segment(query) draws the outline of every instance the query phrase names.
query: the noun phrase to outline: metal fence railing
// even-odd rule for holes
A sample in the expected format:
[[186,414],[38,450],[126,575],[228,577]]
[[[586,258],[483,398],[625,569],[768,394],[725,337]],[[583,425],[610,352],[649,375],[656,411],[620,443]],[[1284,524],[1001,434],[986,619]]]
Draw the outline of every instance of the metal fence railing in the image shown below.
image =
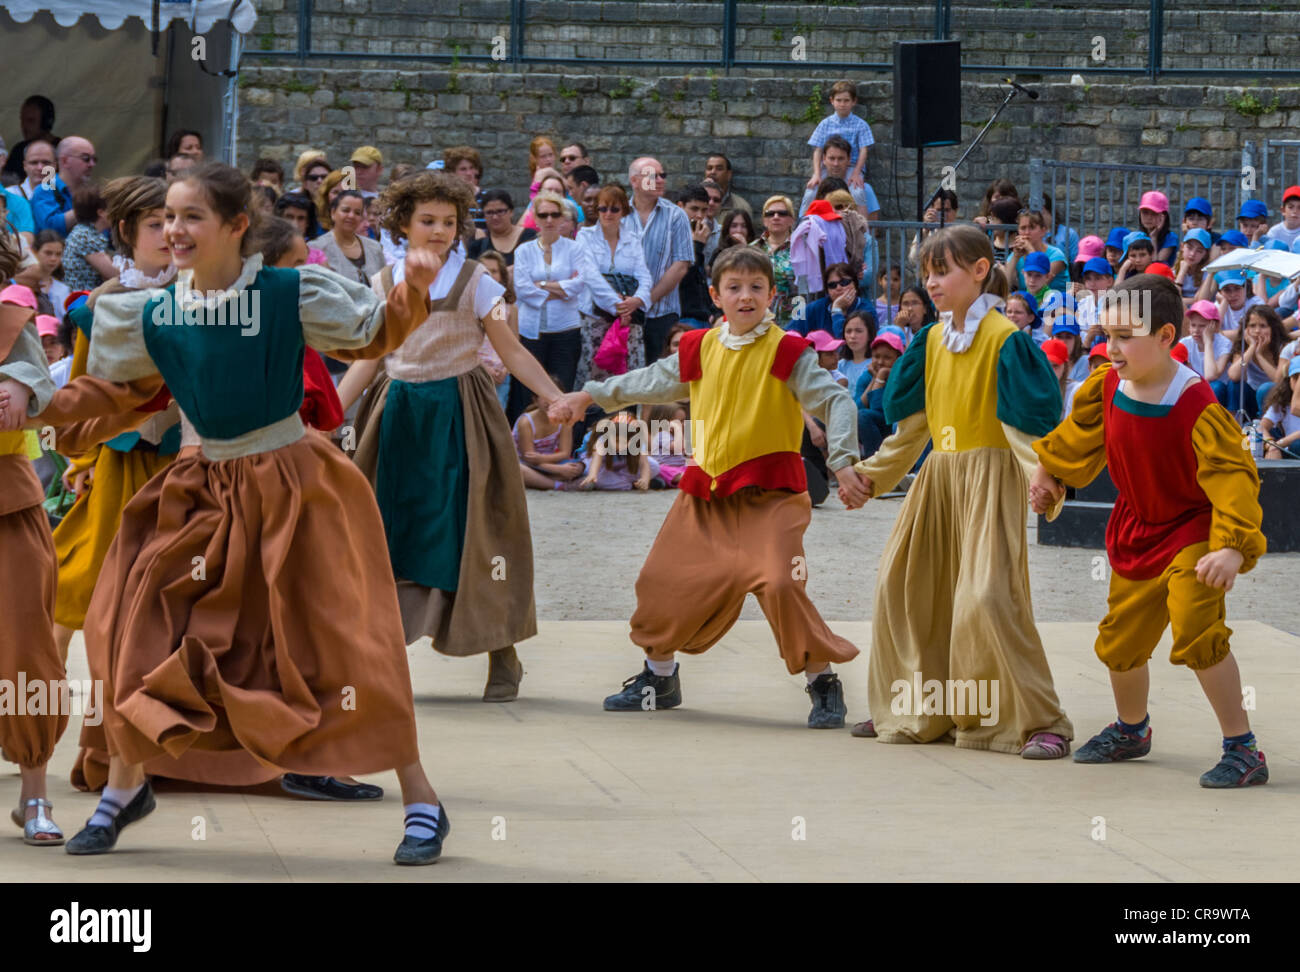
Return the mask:
[[[712,68],[728,73],[737,68],[798,69],[801,73],[811,69],[849,68],[862,73],[893,72],[893,62],[849,58],[842,60],[747,59],[738,47],[737,38],[747,28],[738,15],[739,0],[717,2],[718,20],[708,26],[719,31],[720,42],[710,49],[717,51],[714,57],[639,58],[619,51],[616,56],[565,56],[529,52],[530,9],[542,7],[541,0],[502,0],[503,25],[508,25],[506,49],[496,53],[457,49],[449,51],[440,43],[431,42],[427,51],[410,52],[328,51],[312,47],[312,24],[316,0],[296,0],[296,47],[292,49],[248,49],[247,55],[262,58],[295,58],[301,63],[324,59],[431,62],[435,63],[498,62],[516,69],[529,64],[566,65],[571,64],[669,66],[684,68]],[[1169,68],[1164,65],[1165,0],[1135,0],[1132,6],[1114,13],[1136,38],[1143,27],[1147,36],[1142,62],[1120,66],[1089,61],[1083,67],[1078,63],[1052,63],[1052,54],[1026,45],[1024,63],[989,64],[970,61],[962,62],[963,74],[1071,75],[1082,72],[1092,75],[1144,77],[1153,82],[1163,77],[1179,78],[1214,77],[1259,78],[1300,77],[1300,68],[1288,66],[1281,56],[1275,65],[1256,67]],[[935,0],[932,23],[917,36],[898,39],[953,39],[952,0]],[[979,29],[978,12],[962,10],[965,29]],[[685,29],[696,29],[703,25],[694,20],[680,25]]]
[[1273,210],[1280,206],[1282,194],[1289,185],[1300,184],[1300,139],[1270,139],[1262,142],[1259,149],[1257,162],[1254,144],[1248,141],[1243,156],[1243,180],[1255,175],[1256,191],[1249,194],[1264,201]]
[[1215,210],[1216,227],[1229,228],[1242,200],[1242,172],[1236,169],[1211,169],[1205,168],[1070,162],[1031,158],[1028,206],[1035,209],[1042,208],[1044,193],[1051,196],[1055,223],[1075,228],[1081,236],[1096,234],[1104,238],[1114,226],[1137,227],[1139,199],[1144,192],[1158,190],[1169,198],[1171,224],[1176,233],[1186,203],[1196,196],[1208,199]]

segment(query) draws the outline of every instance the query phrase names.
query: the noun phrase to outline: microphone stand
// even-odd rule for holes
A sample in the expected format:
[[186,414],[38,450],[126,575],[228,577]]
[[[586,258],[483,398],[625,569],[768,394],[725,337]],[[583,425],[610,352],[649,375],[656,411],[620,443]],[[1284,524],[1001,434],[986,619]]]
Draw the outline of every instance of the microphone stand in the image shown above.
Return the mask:
[[[990,119],[953,166],[954,173],[978,145],[1001,113],[1018,93],[1018,88],[1011,87],[1002,103],[994,112]],[[943,188],[943,180],[922,206],[920,202],[920,194],[922,185],[923,175],[921,168],[922,149],[918,147],[918,178],[917,182],[918,202],[918,221],[923,221],[924,213],[936,199]],[[944,214],[940,212],[940,228],[944,222]]]

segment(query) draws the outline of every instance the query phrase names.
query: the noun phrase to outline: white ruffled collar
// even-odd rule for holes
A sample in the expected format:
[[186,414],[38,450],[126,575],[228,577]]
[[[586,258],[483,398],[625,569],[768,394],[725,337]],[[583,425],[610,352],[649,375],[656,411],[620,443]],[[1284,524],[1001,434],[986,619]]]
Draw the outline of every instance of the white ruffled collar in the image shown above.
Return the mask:
[[762,337],[776,323],[773,313],[769,310],[762,321],[755,328],[741,335],[733,335],[730,330],[728,322],[724,319],[718,327],[718,340],[724,347],[734,350],[739,350],[753,343]]
[[193,271],[189,269],[181,270],[176,276],[175,292],[177,301],[183,306],[203,305],[208,308],[214,308],[226,301],[238,298],[239,294],[250,286],[263,267],[263,257],[259,252],[244,259],[243,266],[240,274],[230,287],[222,291],[206,293],[192,289]]
[[972,304],[966,313],[962,331],[955,330],[952,326],[952,312],[941,312],[942,330],[941,334],[943,343],[953,353],[963,353],[969,349],[973,343],[980,323],[990,310],[1004,306],[1003,299],[992,293],[982,293]]
[[156,276],[150,277],[143,274],[132,259],[119,254],[114,256],[112,261],[115,268],[119,270],[119,283],[128,289],[137,290],[166,287],[177,274],[175,266],[170,264]]

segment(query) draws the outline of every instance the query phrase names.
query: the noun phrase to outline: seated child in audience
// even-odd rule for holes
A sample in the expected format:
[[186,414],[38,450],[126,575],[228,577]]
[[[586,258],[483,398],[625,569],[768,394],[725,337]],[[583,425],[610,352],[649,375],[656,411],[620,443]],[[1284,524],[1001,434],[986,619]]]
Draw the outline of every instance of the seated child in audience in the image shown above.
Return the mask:
[[1117,227],[1112,229],[1106,238],[1103,256],[1112,266],[1112,275],[1117,272],[1121,264],[1125,248],[1125,241],[1129,234],[1129,230],[1124,227]]
[[[1282,350],[1288,342],[1281,320],[1272,308],[1260,304],[1250,307],[1233,340],[1232,359],[1227,371],[1228,401],[1225,405],[1232,411],[1242,407],[1250,419],[1257,418],[1263,409],[1263,402],[1274,384],[1280,379],[1279,369]],[[1241,386],[1243,371],[1247,389],[1243,402]]]
[[1124,247],[1121,257],[1121,261],[1116,274],[1116,282],[1121,282],[1127,277],[1145,273],[1149,265],[1154,262],[1155,250],[1152,240],[1143,232],[1133,232],[1124,237]]
[[1185,204],[1182,223],[1180,229],[1184,236],[1190,230],[1199,228],[1205,230],[1212,240],[1216,239],[1213,228],[1213,209],[1209,200],[1203,197],[1194,197]]
[[891,324],[899,309],[899,299],[902,288],[902,272],[899,266],[887,266],[881,268],[878,280],[878,290],[884,296],[876,300],[876,318],[878,325]]
[[[1106,341],[1102,341],[1093,345],[1088,356],[1088,369],[1090,373],[1103,363],[1109,361],[1109,355]],[[1182,357],[1177,354],[1181,346],[1176,346],[1174,356],[1186,364],[1186,349],[1182,347]]]
[[1028,290],[1040,297],[1042,288],[1032,286],[1027,276],[1027,259],[1036,254],[1042,259],[1034,259],[1035,267],[1046,261],[1047,266],[1041,271],[1044,275],[1044,287],[1065,293],[1069,282],[1067,255],[1062,250],[1046,241],[1047,226],[1041,211],[1020,210],[1017,216],[1018,232],[1005,265],[1008,282],[1016,289]]
[[1300,359],[1292,359],[1285,377],[1274,384],[1264,402],[1264,413],[1259,426],[1266,444],[1264,459],[1300,459],[1300,418],[1293,413],[1293,408],[1300,407],[1300,398],[1295,391],[1300,379]]
[[1037,299],[1030,291],[1020,290],[1012,293],[1007,299],[1004,311],[1005,316],[1022,331],[1028,333],[1040,347],[1049,339],[1039,310]]
[[1097,307],[1099,295],[1114,286],[1114,268],[1104,257],[1090,258],[1083,266],[1082,282],[1085,293],[1078,298],[1075,313],[1076,319],[1083,330],[1083,342],[1086,347],[1091,347],[1098,341],[1105,341],[1104,330],[1098,322]]
[[678,348],[682,335],[693,329],[688,326],[677,322],[677,324],[672,325],[668,333],[663,350],[660,357],[665,358],[677,354]]
[[687,409],[678,403],[651,405],[648,417],[650,437],[650,454],[658,463],[658,476],[665,486],[676,487],[686,469],[687,463],[685,432]]
[[1079,384],[1070,380],[1068,375],[1069,357],[1069,351],[1065,343],[1056,337],[1047,340],[1041,345],[1041,349],[1048,359],[1058,380],[1062,399],[1062,417],[1069,415],[1070,401]]
[[1139,211],[1139,229],[1144,232],[1152,242],[1155,253],[1153,259],[1168,265],[1174,261],[1177,249],[1178,237],[1171,227],[1168,198],[1164,193],[1157,191],[1148,191],[1141,196]]
[[1219,292],[1216,302],[1220,315],[1220,328],[1227,337],[1232,338],[1242,323],[1249,308],[1265,302],[1252,294],[1248,297],[1246,278],[1241,271],[1233,270],[1216,275]]
[[525,487],[543,490],[562,489],[583,473],[583,463],[570,458],[572,451],[572,426],[553,423],[535,394],[531,404],[517,419],[513,431]]
[[1086,349],[1081,337],[1081,329],[1074,315],[1063,311],[1058,314],[1052,328],[1052,338],[1059,340],[1066,346],[1068,356],[1066,372],[1070,380],[1081,381],[1087,376],[1089,369],[1086,357]]
[[47,363],[51,368],[58,361],[66,356],[68,352],[60,340],[58,319],[52,315],[36,314],[35,322]]
[[846,387],[851,389],[855,388],[860,377],[868,370],[870,363],[870,344],[875,335],[874,323],[869,312],[863,313],[859,312],[851,315],[845,320],[843,327],[843,345],[840,349],[840,359],[837,370],[846,378]]
[[1267,231],[1266,238],[1270,240],[1281,241],[1289,248],[1300,238],[1300,185],[1293,185],[1284,190],[1282,205],[1282,221],[1274,225]]
[[1195,300],[1204,278],[1203,268],[1210,260],[1211,238],[1207,230],[1199,228],[1191,228],[1185,232],[1178,260],[1174,267],[1174,282],[1178,286],[1183,297],[1185,306],[1190,306]]
[[46,229],[36,233],[32,252],[42,272],[36,290],[39,303],[49,302],[41,313],[50,313],[62,322],[66,313],[66,302],[70,294],[70,288],[62,281],[62,258],[64,247],[63,239],[55,231]]
[[1202,300],[1194,303],[1187,311],[1184,321],[1184,328],[1188,335],[1179,341],[1187,352],[1187,365],[1196,373],[1212,383],[1218,380],[1226,372],[1232,352],[1232,342],[1220,332],[1220,313],[1218,307],[1208,301]]
[[892,431],[884,416],[884,392],[892,368],[907,346],[897,328],[889,327],[882,330],[872,343],[869,369],[860,376],[854,390],[855,403],[858,408],[858,427],[860,451],[864,459],[874,455],[884,440]]
[[1238,245],[1255,248],[1268,230],[1268,208],[1262,200],[1249,199],[1242,202],[1236,221],[1238,233],[1245,237],[1247,242]]
[[659,463],[647,453],[649,442],[648,430],[645,423],[626,412],[620,412],[599,421],[588,440],[585,464],[586,475],[578,483],[576,488],[583,490],[608,490],[612,491],[647,490],[653,477],[659,473]]
[[1081,298],[1086,294],[1086,289],[1083,284],[1083,275],[1086,264],[1093,259],[1100,259],[1104,260],[1105,242],[1100,236],[1091,235],[1080,239],[1077,250],[1077,258],[1071,262],[1070,267],[1071,286],[1069,291],[1077,298]]
[[844,340],[836,339],[828,332],[819,330],[809,332],[806,338],[817,352],[819,365],[831,374],[832,379],[842,386],[847,387],[847,378],[839,369],[840,351],[845,345]]

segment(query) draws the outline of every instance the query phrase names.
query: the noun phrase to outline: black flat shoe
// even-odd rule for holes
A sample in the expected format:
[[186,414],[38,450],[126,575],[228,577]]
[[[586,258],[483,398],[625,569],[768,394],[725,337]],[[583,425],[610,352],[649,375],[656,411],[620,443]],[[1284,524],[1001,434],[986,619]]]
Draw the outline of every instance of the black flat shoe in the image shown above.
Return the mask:
[[[92,855],[106,853],[114,848],[119,834],[127,826],[145,817],[156,808],[155,796],[150,783],[146,781],[142,788],[125,807],[121,809],[110,826],[92,826],[88,824],[64,845],[67,853],[75,855]],[[116,805],[101,796],[101,801]]]
[[362,783],[351,784],[342,782],[331,776],[311,776],[299,774],[287,773],[281,777],[281,788],[291,794],[311,799],[335,801],[349,801],[378,800],[383,798],[383,789],[379,786]]
[[433,864],[440,858],[444,839],[450,833],[450,826],[445,807],[441,803],[436,835],[429,838],[417,838],[406,835],[394,854],[395,864],[412,866]]

